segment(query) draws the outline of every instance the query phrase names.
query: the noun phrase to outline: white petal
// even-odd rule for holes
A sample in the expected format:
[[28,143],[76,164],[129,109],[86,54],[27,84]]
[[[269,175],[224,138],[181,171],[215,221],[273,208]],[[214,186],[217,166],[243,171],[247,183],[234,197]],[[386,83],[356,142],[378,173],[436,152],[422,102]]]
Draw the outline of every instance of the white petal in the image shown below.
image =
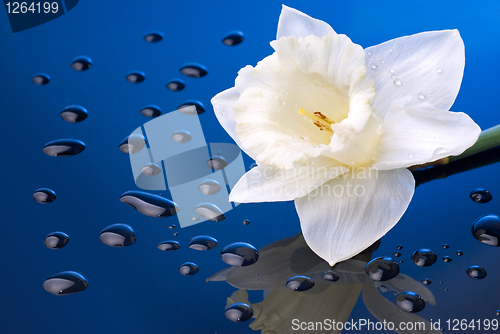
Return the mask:
[[331,33],[335,33],[331,26],[324,22],[313,18],[295,9],[283,5],[282,11],[279,20],[276,40],[282,37],[295,36],[296,38],[305,37],[309,35],[315,35],[321,37]]
[[219,122],[224,129],[232,138],[239,147],[244,150],[245,153],[255,160],[255,156],[250,152],[242,147],[241,143],[235,131],[236,123],[234,119],[234,114],[233,105],[238,99],[240,95],[237,89],[233,87],[222,92],[213,97],[211,101],[212,105],[213,105],[215,114]]
[[388,171],[381,171],[371,170],[371,176],[367,169],[363,175],[351,173],[329,181],[311,193],[301,198],[295,200],[296,208],[300,219],[302,231],[305,239],[311,249],[331,265],[350,258],[364,250],[388,232],[399,220],[407,208],[413,195],[415,182],[411,172],[406,169],[399,169]]
[[429,104],[423,104],[411,107],[404,107],[399,103],[394,103],[385,117],[383,131],[380,143],[380,155],[373,167],[383,170],[405,167],[422,164],[440,159],[449,156],[459,155],[476,142],[481,130],[477,124],[466,114],[459,112],[451,112],[436,108]]
[[319,157],[313,160],[314,164],[303,166],[298,165],[291,169],[286,170],[264,165],[260,165],[252,169],[241,178],[231,192],[229,198],[230,201],[241,203],[262,202],[287,201],[304,196],[323,184],[329,180],[345,173],[349,170],[329,158],[323,157]]
[[392,101],[402,97],[406,99],[407,105],[414,105],[424,102],[430,103],[440,109],[449,110],[458,94],[462,79],[465,61],[463,42],[457,30],[445,30],[420,33],[395,39],[366,49],[367,56],[366,65],[369,74],[377,83],[377,95],[372,107],[384,115],[388,110]]

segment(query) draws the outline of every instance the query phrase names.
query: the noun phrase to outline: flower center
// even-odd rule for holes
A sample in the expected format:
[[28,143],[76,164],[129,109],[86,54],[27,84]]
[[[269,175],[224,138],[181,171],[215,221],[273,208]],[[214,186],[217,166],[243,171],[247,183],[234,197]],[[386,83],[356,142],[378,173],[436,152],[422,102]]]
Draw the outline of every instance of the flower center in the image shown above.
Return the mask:
[[336,123],[331,119],[324,115],[320,112],[317,111],[313,113],[310,113],[302,108],[298,110],[298,113],[307,117],[308,118],[313,121],[313,124],[317,126],[321,131],[325,131],[333,135],[333,131],[331,127],[332,124]]

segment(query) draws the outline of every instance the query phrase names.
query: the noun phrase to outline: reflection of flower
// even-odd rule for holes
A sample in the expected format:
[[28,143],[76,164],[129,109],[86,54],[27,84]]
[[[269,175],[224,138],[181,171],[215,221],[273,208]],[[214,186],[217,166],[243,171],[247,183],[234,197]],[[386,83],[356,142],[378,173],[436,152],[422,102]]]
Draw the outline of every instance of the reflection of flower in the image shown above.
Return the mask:
[[[364,268],[371,255],[372,247],[354,258],[340,263],[333,267],[313,253],[306,244],[301,234],[277,241],[259,250],[259,259],[255,264],[245,267],[230,267],[208,278],[208,281],[225,281],[241,290],[234,292],[228,300],[228,305],[239,302],[247,303],[253,308],[255,320],[249,326],[255,330],[262,330],[262,334],[275,334],[308,332],[312,331],[297,330],[294,326],[294,318],[309,324],[323,323],[325,319],[334,320],[338,323],[347,322],[360,294],[366,307],[380,322],[393,323],[395,329],[402,323],[424,323],[426,330],[395,330],[399,333],[440,333],[440,331],[431,329],[430,322],[415,314],[401,311],[396,305],[380,294],[377,288],[390,290],[396,294],[406,291],[413,291],[420,295],[428,304],[435,305],[434,296],[427,287],[408,276],[400,274],[391,280],[383,282],[374,282],[366,275]],[[314,280],[315,285],[312,289],[302,292],[296,292],[284,287],[288,278],[297,275],[306,275]],[[246,290],[264,290],[264,301],[257,303],[250,303]],[[322,277],[323,272],[331,269],[340,277],[336,282],[325,281]],[[329,330],[328,325],[321,330],[313,331],[316,333],[340,333],[340,330]]]
[[461,153],[475,142],[480,132],[479,128],[466,114],[449,112],[460,87],[464,65],[464,46],[457,30],[428,32],[396,39],[364,50],[344,35],[339,35],[326,23],[284,6],[278,25],[277,40],[270,43],[276,52],[258,63],[256,67],[247,66],[240,71],[234,87],[218,94],[212,101],[219,122],[245,152],[259,163],[243,177],[231,192],[230,200],[240,202],[284,201],[294,199],[305,239],[313,251],[332,265],[355,255],[388,232],[403,215],[413,195],[414,179],[406,167],[425,163]]

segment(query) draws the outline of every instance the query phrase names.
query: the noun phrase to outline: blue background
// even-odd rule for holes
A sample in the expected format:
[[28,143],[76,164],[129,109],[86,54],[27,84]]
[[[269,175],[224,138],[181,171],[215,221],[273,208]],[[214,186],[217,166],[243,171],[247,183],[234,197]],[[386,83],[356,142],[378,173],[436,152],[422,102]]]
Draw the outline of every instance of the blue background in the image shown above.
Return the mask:
[[[239,205],[222,223],[205,223],[184,229],[169,230],[168,225],[176,222],[176,218],[157,219],[144,216],[117,200],[123,192],[137,189],[132,178],[128,156],[117,149],[123,137],[148,120],[138,112],[145,105],[156,104],[165,112],[173,110],[188,98],[203,101],[207,111],[200,118],[208,142],[232,142],[217,121],[209,101],[215,94],[232,86],[238,70],[248,64],[253,65],[272,52],[269,42],[275,38],[281,1],[103,1],[89,0],[80,2],[73,10],[51,22],[16,34],[11,33],[6,12],[0,9],[0,99],[2,144],[0,208],[2,212],[0,326],[1,333],[220,333],[251,333],[247,323],[232,323],[223,316],[226,299],[236,289],[224,283],[205,283],[205,278],[226,267],[219,257],[220,247],[235,241],[247,241],[258,248],[301,231],[293,202]],[[499,308],[500,249],[481,244],[472,237],[469,226],[482,214],[499,214],[500,176],[498,164],[419,186],[408,210],[398,225],[384,237],[376,256],[392,254],[398,244],[403,244],[401,271],[419,280],[428,276],[434,283],[428,287],[436,296],[437,306],[428,306],[420,315],[428,319],[498,319],[494,312]],[[327,22],[339,33],[347,34],[354,42],[366,47],[391,39],[424,31],[458,28],[466,46],[466,66],[461,90],[452,110],[467,112],[484,130],[500,123],[498,90],[500,42],[500,3],[492,1],[296,1],[285,4]],[[84,292],[69,296],[54,296],[42,290],[42,283],[49,276],[64,270],[78,271],[90,281],[90,287]],[[123,249],[108,247],[99,241],[98,234],[104,227],[115,223],[127,223],[135,228],[139,240],[133,246]],[[59,138],[74,138],[86,143],[87,149],[77,156],[59,159],[46,156],[42,150],[45,143]],[[182,77],[178,70],[185,62],[200,62],[208,68],[210,74],[200,79],[184,78],[187,88],[177,93],[166,90],[165,84],[175,77]],[[410,253],[421,247],[433,248],[439,256],[450,255],[455,259],[448,264],[440,260],[432,267],[420,268],[410,262]],[[186,247],[191,237],[207,233],[219,239],[219,247],[210,252],[197,252]],[[90,115],[83,123],[71,124],[63,121],[58,114],[64,107],[72,104],[83,105]],[[48,250],[43,243],[44,236],[56,230],[65,231],[72,239],[63,250]],[[52,204],[41,205],[32,199],[33,191],[41,187],[53,188],[58,197]],[[481,205],[470,201],[469,192],[479,186],[488,189],[495,198],[489,203]],[[228,48],[221,41],[225,33],[236,28],[246,33],[244,43]],[[70,66],[72,60],[81,55],[92,57],[93,67],[85,72],[76,72]],[[184,246],[178,251],[168,254],[155,249],[159,242],[173,237]],[[199,264],[200,272],[191,278],[180,275],[176,268],[186,260]],[[464,272],[472,264],[482,265],[489,274],[483,281],[473,281]],[[140,84],[128,83],[124,76],[133,69],[146,72],[146,80]],[[161,43],[146,43],[142,37],[152,30],[162,31],[166,36]],[[51,75],[51,82],[45,86],[34,85],[30,79],[39,71]],[[374,319],[359,301],[350,317]],[[247,227],[240,223],[245,217],[252,221]],[[459,248],[465,253],[461,258],[454,254]],[[447,251],[441,248],[443,242],[451,245]],[[246,156],[246,167],[253,162]]]

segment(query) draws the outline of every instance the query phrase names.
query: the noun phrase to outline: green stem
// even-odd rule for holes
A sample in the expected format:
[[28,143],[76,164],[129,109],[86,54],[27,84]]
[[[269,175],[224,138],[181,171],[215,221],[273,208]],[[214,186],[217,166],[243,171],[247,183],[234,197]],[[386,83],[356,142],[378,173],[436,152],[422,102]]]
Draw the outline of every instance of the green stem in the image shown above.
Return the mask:
[[486,151],[496,147],[500,146],[500,125],[496,126],[486,130],[482,131],[478,139],[475,144],[458,156],[453,156],[449,157],[449,162],[457,161],[466,157]]

